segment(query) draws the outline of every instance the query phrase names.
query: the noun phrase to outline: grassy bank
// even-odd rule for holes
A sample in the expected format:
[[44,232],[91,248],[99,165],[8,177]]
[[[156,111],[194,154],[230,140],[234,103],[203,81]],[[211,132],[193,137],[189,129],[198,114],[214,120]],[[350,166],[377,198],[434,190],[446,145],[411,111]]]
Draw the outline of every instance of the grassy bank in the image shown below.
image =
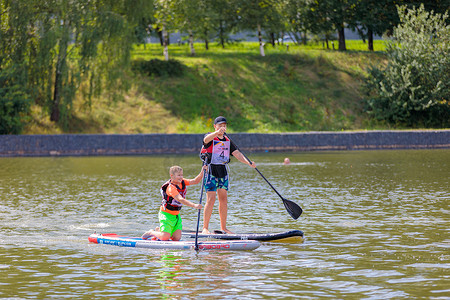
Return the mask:
[[[350,51],[344,52],[322,49],[322,45],[298,46],[294,45],[266,46],[266,57],[260,57],[257,43],[241,43],[222,48],[212,43],[207,52],[202,44],[195,44],[196,56],[191,56],[187,45],[170,45],[169,56],[180,61],[188,67],[183,76],[175,78],[148,77],[138,74],[122,79],[131,83],[131,88],[115,101],[106,96],[94,100],[89,108],[80,94],[74,104],[74,117],[70,123],[69,133],[200,133],[211,129],[211,120],[218,115],[225,115],[229,120],[231,132],[282,132],[289,131],[373,129],[376,125],[372,124],[363,112],[363,79],[369,64],[385,63],[382,52],[372,53],[360,50],[368,47],[365,43],[350,41],[347,45]],[[25,133],[62,133],[61,129],[49,122],[47,116],[35,106],[32,120]],[[152,44],[136,46],[132,59],[163,59],[161,46]],[[375,50],[383,50],[383,42],[376,42]]]

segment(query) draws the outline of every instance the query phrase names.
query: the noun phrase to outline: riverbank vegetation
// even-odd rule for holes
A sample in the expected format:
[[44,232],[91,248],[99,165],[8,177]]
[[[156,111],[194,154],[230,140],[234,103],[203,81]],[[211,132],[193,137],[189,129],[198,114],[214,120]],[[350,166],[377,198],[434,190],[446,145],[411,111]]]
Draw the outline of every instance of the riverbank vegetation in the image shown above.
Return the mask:
[[[297,45],[284,45],[266,47],[267,56],[261,57],[254,43],[247,42],[230,45],[224,50],[220,45],[212,44],[207,52],[201,44],[195,44],[196,56],[189,56],[189,45],[170,45],[171,58],[185,67],[181,76],[151,76],[138,72],[123,75],[130,88],[125,92],[117,89],[114,96],[107,91],[89,105],[80,95],[74,100],[74,113],[68,125],[68,132],[95,133],[151,133],[160,132],[199,133],[212,129],[211,119],[222,113],[230,121],[230,130],[237,132],[274,132],[312,130],[347,130],[385,128],[386,124],[374,123],[364,114],[363,89],[367,60],[379,66],[385,65],[385,54],[379,50],[374,52],[350,50],[346,53],[323,49],[321,44],[305,47]],[[50,122],[39,106],[34,105],[33,117],[26,129],[26,133],[60,133],[62,129]],[[160,45],[148,44],[134,47],[132,61],[165,60]],[[349,49],[365,47],[361,41],[348,44]],[[375,50],[384,48],[383,41],[376,41]]]
[[[384,54],[384,45],[373,40],[374,34],[391,33],[401,18],[395,10],[396,1],[336,0],[317,1],[295,0],[278,1],[266,0],[257,2],[242,0],[211,1],[199,0],[135,1],[130,6],[127,0],[109,1],[98,0],[74,1],[31,0],[0,2],[0,134],[35,133],[102,133],[203,132],[211,127],[211,119],[220,113],[230,118],[231,130],[257,132],[317,130],[353,130],[360,129],[447,126],[441,122],[428,122],[421,117],[431,109],[439,107],[439,113],[428,114],[428,118],[448,119],[448,85],[440,83],[440,74],[448,74],[448,26],[438,35],[432,30],[429,35],[444,55],[439,64],[441,73],[414,75],[417,65],[426,68],[431,56],[428,51],[421,51],[418,59],[426,58],[419,65],[413,57],[399,72],[390,72],[389,66],[394,62],[392,53]],[[259,40],[255,43],[233,40],[230,35],[243,31],[252,32]],[[364,41],[353,43],[345,40],[343,24],[358,32]],[[182,32],[182,40],[169,46],[169,33]],[[150,36],[160,38],[160,45],[143,43]],[[444,10],[446,6],[431,1],[428,7]],[[401,117],[390,118],[391,108],[405,107],[396,111]],[[407,119],[412,111],[419,111],[420,118]],[[404,40],[398,35],[393,42],[402,45]],[[400,91],[400,96],[390,92],[390,87]],[[399,1],[413,8],[415,2]],[[415,28],[408,30],[413,37]],[[417,52],[404,52],[410,56]],[[393,100],[397,106],[389,106]]]

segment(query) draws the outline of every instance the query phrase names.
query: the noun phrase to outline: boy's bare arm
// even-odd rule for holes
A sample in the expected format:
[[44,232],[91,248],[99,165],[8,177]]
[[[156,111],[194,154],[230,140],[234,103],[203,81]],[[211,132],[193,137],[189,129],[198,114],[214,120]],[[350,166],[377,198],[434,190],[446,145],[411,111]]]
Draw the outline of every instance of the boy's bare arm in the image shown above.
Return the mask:
[[202,169],[198,175],[193,179],[189,179],[189,183],[190,185],[197,184],[200,182],[203,177],[203,173],[207,168],[207,166],[203,166]]
[[184,205],[192,207],[197,209],[201,209],[202,207],[202,205],[201,204],[197,204],[190,201],[184,198],[179,194],[177,194],[174,198],[179,202],[183,204]]
[[232,155],[241,162],[250,166],[254,168],[256,168],[256,164],[253,161],[249,162],[239,150],[234,150],[236,151],[233,151]]
[[225,127],[222,127],[220,128],[214,132],[211,133],[205,136],[204,140],[203,140],[205,144],[207,144],[212,141],[215,137],[220,136],[221,136],[225,133],[226,129]]

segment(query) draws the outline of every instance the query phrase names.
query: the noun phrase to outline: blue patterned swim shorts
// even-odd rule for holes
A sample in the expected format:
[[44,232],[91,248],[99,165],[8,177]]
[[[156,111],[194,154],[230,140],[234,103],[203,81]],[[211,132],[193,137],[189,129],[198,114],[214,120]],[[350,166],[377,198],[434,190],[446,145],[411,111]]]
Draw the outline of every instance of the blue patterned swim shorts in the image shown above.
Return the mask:
[[228,179],[228,175],[227,175],[224,177],[216,177],[209,173],[207,179],[206,178],[205,188],[207,192],[210,191],[215,191],[218,189],[224,189],[228,191],[229,182]]

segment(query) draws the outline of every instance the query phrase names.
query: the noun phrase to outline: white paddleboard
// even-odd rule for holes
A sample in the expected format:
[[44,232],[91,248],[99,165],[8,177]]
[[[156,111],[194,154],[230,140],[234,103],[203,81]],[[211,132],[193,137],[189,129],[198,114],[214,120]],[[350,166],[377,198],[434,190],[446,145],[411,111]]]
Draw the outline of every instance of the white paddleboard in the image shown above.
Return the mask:
[[[139,237],[131,237],[115,234],[116,233],[100,234],[94,233],[89,236],[89,241],[93,243],[118,246],[127,247],[158,249],[166,249],[189,250],[195,248],[195,241],[166,241],[144,240]],[[226,241],[198,241],[199,250],[253,250],[259,247],[260,243],[254,240],[228,240]]]

